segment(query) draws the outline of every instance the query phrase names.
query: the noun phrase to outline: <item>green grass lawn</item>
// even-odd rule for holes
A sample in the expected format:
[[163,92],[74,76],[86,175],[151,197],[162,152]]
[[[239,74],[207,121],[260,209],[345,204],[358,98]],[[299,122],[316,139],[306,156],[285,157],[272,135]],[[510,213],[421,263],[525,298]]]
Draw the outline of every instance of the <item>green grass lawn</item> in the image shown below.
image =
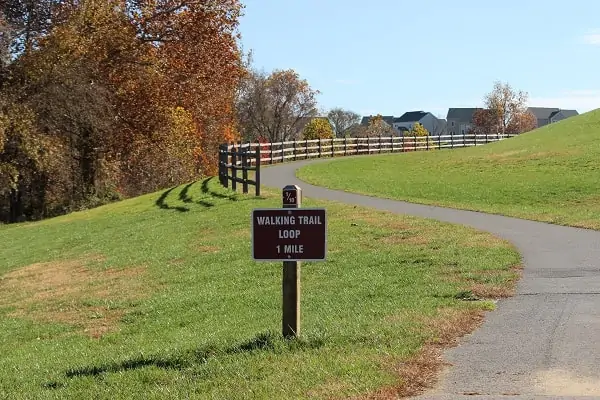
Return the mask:
[[495,213],[558,224],[600,229],[600,109],[506,140],[472,148],[344,158],[330,162],[306,166],[298,172],[298,177],[310,183],[353,192],[420,203]]
[[302,337],[297,340],[281,340],[281,264],[252,262],[250,250],[250,211],[256,207],[280,207],[279,193],[267,191],[262,199],[226,192],[213,178],[200,182],[90,210],[39,222],[0,227],[0,399],[51,398],[143,399],[188,398],[211,399],[339,398],[374,393],[411,392],[438,363],[423,350],[442,346],[475,327],[483,310],[493,309],[493,298],[509,295],[518,276],[519,256],[510,245],[485,233],[433,221],[393,215],[332,203],[305,201],[305,206],[327,206],[329,241],[328,261],[321,263],[305,263],[302,267]]

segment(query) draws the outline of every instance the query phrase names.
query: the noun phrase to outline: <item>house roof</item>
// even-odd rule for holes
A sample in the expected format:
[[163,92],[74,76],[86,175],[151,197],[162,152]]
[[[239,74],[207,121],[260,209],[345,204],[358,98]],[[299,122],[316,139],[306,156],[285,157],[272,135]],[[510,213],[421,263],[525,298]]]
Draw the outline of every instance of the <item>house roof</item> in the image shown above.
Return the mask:
[[[395,118],[392,116],[382,116],[383,121],[390,125],[392,125],[394,121]],[[375,116],[371,115],[369,116],[364,116],[361,121],[361,125],[363,125],[368,126],[369,122],[369,120],[373,117]]]
[[457,119],[462,122],[472,122],[473,114],[481,108],[449,108],[447,116],[447,119]]
[[559,109],[551,114],[549,118],[553,118],[555,116],[560,113],[561,114],[566,118],[568,118],[579,115],[579,113],[575,110],[563,110]]
[[553,113],[554,113],[560,110],[558,108],[536,107],[528,107],[528,111],[532,113],[537,119],[549,119]]
[[416,122],[421,120],[424,116],[428,114],[427,112],[421,111],[413,111],[409,112],[405,112],[401,117],[397,118],[394,119],[394,122]]

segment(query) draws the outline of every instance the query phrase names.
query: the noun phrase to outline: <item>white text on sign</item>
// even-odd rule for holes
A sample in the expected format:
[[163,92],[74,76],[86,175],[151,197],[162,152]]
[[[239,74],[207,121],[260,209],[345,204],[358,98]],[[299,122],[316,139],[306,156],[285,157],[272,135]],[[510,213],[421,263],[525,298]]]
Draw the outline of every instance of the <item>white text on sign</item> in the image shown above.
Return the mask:
[[[283,253],[286,254],[302,254],[304,250],[304,246],[302,245],[284,245],[283,248]],[[278,254],[282,253],[281,252],[281,245],[276,245]]]
[[279,238],[290,239],[292,239],[299,238],[300,234],[300,230],[279,230]]
[[320,216],[291,216],[261,216],[257,217],[257,221],[258,225],[317,225],[321,225],[322,223]]

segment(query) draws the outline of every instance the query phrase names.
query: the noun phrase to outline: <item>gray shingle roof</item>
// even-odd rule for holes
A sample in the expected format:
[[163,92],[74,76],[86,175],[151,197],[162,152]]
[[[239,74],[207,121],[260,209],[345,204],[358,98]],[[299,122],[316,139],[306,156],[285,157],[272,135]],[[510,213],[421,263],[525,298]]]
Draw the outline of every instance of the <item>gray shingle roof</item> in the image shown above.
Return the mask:
[[558,108],[536,107],[528,107],[528,111],[532,113],[537,119],[549,119],[552,114],[559,110]]
[[397,118],[394,119],[394,122],[413,122],[420,121],[427,113],[423,111],[413,111],[409,112],[405,112],[401,117]]
[[472,122],[473,115],[479,108],[449,108],[447,116],[447,119],[458,119],[459,121],[468,123]]
[[559,109],[551,114],[549,118],[553,118],[556,115],[560,113],[566,118],[568,118],[579,115],[579,113],[575,110],[565,110]]

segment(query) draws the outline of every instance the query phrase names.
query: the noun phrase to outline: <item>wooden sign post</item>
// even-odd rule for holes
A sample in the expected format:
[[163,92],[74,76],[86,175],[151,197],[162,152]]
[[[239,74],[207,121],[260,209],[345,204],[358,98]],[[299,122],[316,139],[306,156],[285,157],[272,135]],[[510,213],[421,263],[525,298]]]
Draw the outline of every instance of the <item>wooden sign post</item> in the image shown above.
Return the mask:
[[301,208],[302,192],[300,187],[293,185],[283,187],[282,198],[283,208],[277,209],[254,209],[252,213],[252,256],[255,261],[283,261],[282,292],[282,333],[284,337],[297,337],[300,333],[300,281],[301,261],[325,261],[326,255],[326,212],[324,208]]
[[[284,337],[296,337],[300,335],[300,285],[301,261],[283,261],[282,292],[282,333]],[[301,199],[302,193],[301,188],[295,185],[288,185],[283,188],[282,197],[283,208],[301,208]]]

